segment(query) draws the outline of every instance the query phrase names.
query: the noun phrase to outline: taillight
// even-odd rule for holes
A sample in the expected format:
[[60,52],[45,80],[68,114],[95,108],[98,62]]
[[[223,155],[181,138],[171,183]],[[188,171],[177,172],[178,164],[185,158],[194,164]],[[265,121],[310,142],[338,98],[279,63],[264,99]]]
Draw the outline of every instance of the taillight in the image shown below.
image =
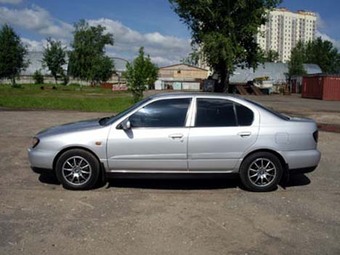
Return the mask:
[[313,137],[316,143],[318,142],[318,130],[313,133]]

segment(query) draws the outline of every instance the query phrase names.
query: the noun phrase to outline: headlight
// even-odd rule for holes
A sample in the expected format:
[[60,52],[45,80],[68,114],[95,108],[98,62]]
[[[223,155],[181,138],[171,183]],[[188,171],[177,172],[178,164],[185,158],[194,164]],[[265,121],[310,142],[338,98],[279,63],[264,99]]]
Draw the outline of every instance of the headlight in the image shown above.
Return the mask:
[[33,137],[32,142],[32,148],[34,148],[38,145],[40,141],[39,138],[35,137]]

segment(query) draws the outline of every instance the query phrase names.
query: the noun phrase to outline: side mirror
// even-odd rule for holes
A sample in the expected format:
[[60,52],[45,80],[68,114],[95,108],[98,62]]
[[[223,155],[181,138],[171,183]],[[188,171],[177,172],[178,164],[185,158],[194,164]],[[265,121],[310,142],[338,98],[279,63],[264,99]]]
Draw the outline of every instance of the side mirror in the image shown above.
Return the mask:
[[127,130],[131,129],[131,124],[129,120],[130,119],[126,119],[121,123],[121,128],[122,126],[123,130]]

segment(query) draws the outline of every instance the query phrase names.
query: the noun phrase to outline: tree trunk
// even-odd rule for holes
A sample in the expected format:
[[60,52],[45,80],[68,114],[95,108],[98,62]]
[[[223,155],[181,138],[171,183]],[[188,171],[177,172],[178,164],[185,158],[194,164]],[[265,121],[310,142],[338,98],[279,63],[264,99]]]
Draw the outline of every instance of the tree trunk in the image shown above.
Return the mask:
[[217,92],[228,93],[229,85],[230,73],[225,65],[224,65],[220,68],[219,73],[220,79],[220,83],[217,90],[216,90]]
[[226,71],[226,75],[225,78],[223,85],[224,83],[224,87],[223,91],[224,93],[228,93],[229,91],[229,83],[230,75],[229,71]]
[[14,75],[11,79],[12,84],[13,88],[16,84],[15,77]]

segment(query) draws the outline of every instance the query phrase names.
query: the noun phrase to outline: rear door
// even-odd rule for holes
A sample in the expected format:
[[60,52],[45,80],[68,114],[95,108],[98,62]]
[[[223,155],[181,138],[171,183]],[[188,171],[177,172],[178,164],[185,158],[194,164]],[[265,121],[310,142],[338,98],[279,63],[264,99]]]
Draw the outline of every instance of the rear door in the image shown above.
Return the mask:
[[188,145],[188,162],[189,170],[196,171],[224,171],[233,170],[243,153],[256,141],[259,127],[258,122],[258,118],[252,110],[242,105],[223,98],[196,98],[196,114],[193,127],[190,130]]

